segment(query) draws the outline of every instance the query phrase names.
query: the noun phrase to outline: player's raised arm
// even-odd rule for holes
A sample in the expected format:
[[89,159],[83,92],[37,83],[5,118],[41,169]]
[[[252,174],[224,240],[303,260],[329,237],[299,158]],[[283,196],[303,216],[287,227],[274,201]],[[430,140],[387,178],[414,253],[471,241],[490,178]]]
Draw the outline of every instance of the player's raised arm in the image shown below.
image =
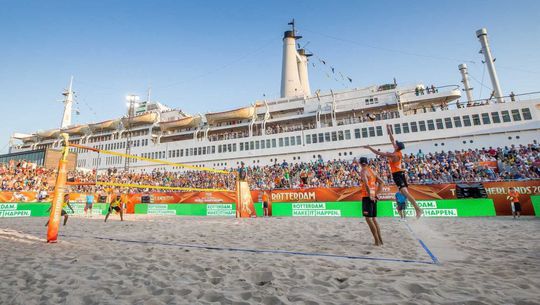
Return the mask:
[[392,126],[393,125],[389,124],[387,126],[387,132],[389,136],[390,141],[394,148],[394,150],[397,150],[398,148],[395,140],[393,134]]
[[385,157],[392,157],[394,156],[393,153],[389,152],[382,152],[375,149],[368,145],[368,146],[365,147],[374,153],[374,154]]

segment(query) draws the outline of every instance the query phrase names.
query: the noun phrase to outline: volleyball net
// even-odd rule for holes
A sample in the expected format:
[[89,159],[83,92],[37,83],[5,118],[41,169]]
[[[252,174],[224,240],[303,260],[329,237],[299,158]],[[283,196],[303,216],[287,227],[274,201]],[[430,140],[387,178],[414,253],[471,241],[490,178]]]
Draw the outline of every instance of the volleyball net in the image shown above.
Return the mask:
[[[134,192],[148,192],[152,190],[160,192],[231,192],[235,194],[236,218],[256,217],[255,211],[248,183],[240,178],[237,172],[168,161],[149,157],[145,155],[139,156],[72,143],[69,143],[69,135],[62,133],[62,139],[63,145],[61,158],[59,162],[47,234],[47,242],[56,242],[63,204],[65,195],[69,188],[100,187],[110,198],[116,194]],[[67,158],[70,148],[77,148],[84,151],[96,153],[98,157],[94,160],[95,166],[92,179],[88,179],[88,175],[82,182],[75,179],[68,179],[67,164]],[[125,176],[115,175],[100,175],[100,168],[101,160],[122,164],[126,157],[136,163],[145,161],[148,165],[136,167],[145,168],[150,168],[153,163],[157,173],[164,176],[150,182],[147,177],[157,174],[154,172],[133,174],[124,172]],[[195,182],[198,185],[192,186]],[[103,154],[107,157],[102,158]]]

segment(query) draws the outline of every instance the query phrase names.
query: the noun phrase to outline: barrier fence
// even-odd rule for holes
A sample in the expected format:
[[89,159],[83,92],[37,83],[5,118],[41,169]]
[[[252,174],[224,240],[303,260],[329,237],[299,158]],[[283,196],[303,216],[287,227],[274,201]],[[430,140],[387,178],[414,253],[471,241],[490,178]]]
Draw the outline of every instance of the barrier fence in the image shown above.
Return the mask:
[[[353,201],[349,202],[306,202],[302,203],[286,202],[279,202],[271,203],[272,216],[277,217],[362,217],[362,202]],[[423,208],[425,217],[477,217],[496,216],[493,201],[489,199],[464,199],[460,200],[435,200],[419,201],[419,205]],[[230,203],[182,203],[180,204],[135,204],[134,213],[139,214],[169,216],[175,215],[182,216],[225,216],[236,217],[236,203]],[[5,203],[0,205],[0,217],[42,217],[49,216],[48,210],[50,203]],[[398,217],[394,201],[379,201],[377,206],[378,210],[378,217]],[[108,204],[94,204],[92,215],[106,215]],[[67,209],[68,214],[84,215],[84,204],[73,203],[74,213]],[[263,216],[262,204],[257,202],[254,206],[257,216]],[[408,205],[406,212],[408,216],[414,216],[414,209]]]

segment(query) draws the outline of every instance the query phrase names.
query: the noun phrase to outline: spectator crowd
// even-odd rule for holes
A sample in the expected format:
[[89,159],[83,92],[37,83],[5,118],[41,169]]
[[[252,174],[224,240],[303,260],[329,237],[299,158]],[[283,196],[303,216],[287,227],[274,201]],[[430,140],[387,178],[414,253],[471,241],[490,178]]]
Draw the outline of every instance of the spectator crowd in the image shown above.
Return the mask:
[[[540,179],[540,149],[535,143],[525,146],[521,145],[508,147],[427,153],[420,152],[404,154],[403,167],[407,172],[409,183],[422,184],[536,179]],[[268,166],[255,166],[243,168],[247,173],[247,179],[252,189],[266,189],[358,186],[360,182],[360,167],[356,158],[352,160],[323,160],[319,158],[315,161],[294,163],[290,164],[285,161]],[[97,175],[93,172],[76,171],[68,173],[68,181],[82,183],[92,183],[96,181],[118,183],[189,188],[222,189],[235,189],[234,174],[238,169],[229,169],[230,175],[200,171],[192,171],[176,172],[155,170],[149,173],[130,173],[110,169]],[[13,162],[6,164],[0,164],[0,185],[2,191],[52,191],[55,172],[25,161]],[[372,166],[387,183],[393,183],[386,158],[375,158],[370,161]],[[104,188],[88,186],[73,187],[73,191],[99,190]],[[161,190],[133,188],[127,191],[133,192]]]

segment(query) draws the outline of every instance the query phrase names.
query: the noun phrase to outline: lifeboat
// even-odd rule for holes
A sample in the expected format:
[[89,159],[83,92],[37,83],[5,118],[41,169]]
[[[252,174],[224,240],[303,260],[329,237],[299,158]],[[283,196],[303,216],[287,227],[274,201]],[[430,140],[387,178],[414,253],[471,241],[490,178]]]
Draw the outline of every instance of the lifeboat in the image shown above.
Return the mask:
[[45,139],[50,139],[57,138],[60,133],[60,130],[58,129],[51,129],[53,130],[39,131],[38,130],[37,134],[40,138]]
[[86,134],[88,130],[89,130],[88,125],[76,125],[78,126],[74,126],[63,129],[60,131],[71,135],[82,135]]
[[209,124],[214,123],[229,121],[247,119],[251,118],[255,112],[255,107],[251,106],[238,109],[222,112],[208,113],[205,115],[207,120]]
[[28,144],[35,143],[37,140],[37,138],[35,134],[26,134],[16,133],[12,135],[12,138],[22,141],[24,144]]
[[179,119],[170,121],[168,121],[160,122],[159,126],[162,131],[166,131],[171,130],[184,128],[193,127],[200,125],[201,120],[200,116],[190,116]]
[[141,125],[145,125],[152,124],[156,122],[158,118],[158,114],[154,112],[149,112],[143,114],[131,117],[132,118],[126,117],[122,118],[122,124],[126,127],[132,127]]
[[99,132],[103,131],[116,130],[118,127],[120,120],[118,119],[112,119],[114,120],[109,120],[93,124],[88,125],[91,131],[94,132]]

